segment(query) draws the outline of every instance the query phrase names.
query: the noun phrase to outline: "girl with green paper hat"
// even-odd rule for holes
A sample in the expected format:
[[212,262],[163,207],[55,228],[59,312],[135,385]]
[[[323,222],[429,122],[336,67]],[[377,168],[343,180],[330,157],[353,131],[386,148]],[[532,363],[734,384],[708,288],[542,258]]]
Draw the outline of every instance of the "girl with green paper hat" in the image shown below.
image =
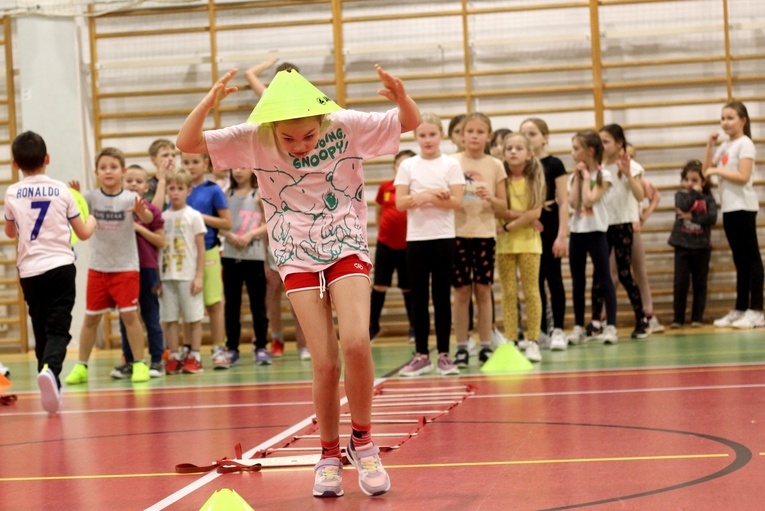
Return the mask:
[[[415,129],[420,123],[420,111],[400,80],[375,66],[383,87],[378,93],[399,106],[384,113],[365,113],[344,110],[294,70],[278,72],[250,116],[247,123],[216,130],[203,131],[204,118],[215,105],[238,89],[228,84],[238,70],[233,70],[221,77],[183,123],[176,142],[182,152],[210,154],[214,168],[251,167],[257,175],[267,223],[269,243],[297,318],[306,334],[313,362],[314,377],[313,394],[322,447],[322,458],[315,467],[314,497],[337,497],[344,495],[341,483],[342,468],[339,432],[341,362],[337,337],[345,360],[345,388],[351,412],[353,434],[345,454],[357,468],[360,489],[370,497],[388,492],[391,482],[381,463],[371,435],[371,409],[374,375],[368,328],[370,311],[369,272],[371,265],[367,242],[367,207],[364,195],[363,160],[398,152],[401,133]],[[337,333],[332,320],[332,304],[337,312]]]

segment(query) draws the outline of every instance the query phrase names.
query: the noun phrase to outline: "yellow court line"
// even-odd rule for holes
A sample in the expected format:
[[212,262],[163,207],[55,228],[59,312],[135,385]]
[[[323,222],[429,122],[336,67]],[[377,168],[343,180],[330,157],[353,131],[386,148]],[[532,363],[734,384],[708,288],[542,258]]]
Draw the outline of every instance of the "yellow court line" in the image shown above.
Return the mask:
[[[471,462],[399,465],[386,465],[386,469],[429,468],[480,467],[495,466],[530,465],[550,464],[583,463],[641,461],[700,459],[723,458],[730,457],[727,453],[715,454],[662,455],[647,456],[598,458],[551,459],[533,460],[502,461],[488,462]],[[52,481],[63,480],[90,480],[128,478],[157,477],[192,476],[201,474],[153,473],[145,474],[117,474],[70,476],[23,477],[7,478],[0,478],[0,483],[11,482]],[[268,467],[266,471],[304,471],[313,470],[313,467]]]

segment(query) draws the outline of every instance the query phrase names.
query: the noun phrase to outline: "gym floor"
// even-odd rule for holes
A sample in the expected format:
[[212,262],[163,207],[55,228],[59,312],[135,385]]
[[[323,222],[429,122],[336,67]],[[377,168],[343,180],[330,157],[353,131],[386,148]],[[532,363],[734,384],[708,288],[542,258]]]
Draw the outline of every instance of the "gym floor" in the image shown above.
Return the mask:
[[[378,381],[373,432],[393,485],[387,495],[370,499],[360,491],[351,465],[344,472],[345,496],[337,499],[312,498],[312,461],[319,447],[312,415],[310,362],[299,361],[293,342],[272,366],[255,366],[248,353],[240,366],[224,371],[212,371],[207,352],[203,374],[168,376],[138,385],[108,377],[113,365],[120,363],[119,351],[98,351],[93,355],[89,384],[65,387],[61,413],[51,417],[42,410],[36,388],[34,354],[2,354],[0,360],[10,368],[13,386],[2,392],[19,396],[14,405],[0,407],[0,508],[10,510],[199,510],[217,489],[232,489],[255,510],[511,510],[591,509],[614,510],[759,510],[765,446],[765,338],[762,331],[728,331],[707,327],[658,333],[643,341],[629,341],[625,330],[620,344],[608,347],[596,341],[561,352],[543,351],[544,361],[529,371],[482,375],[475,360],[460,376],[399,378],[396,371],[411,357],[412,345],[400,338],[383,338],[372,345]],[[176,464],[209,465],[212,461],[236,457],[235,444],[241,444],[244,459],[266,455],[260,471],[179,474]],[[236,511],[245,507],[216,502],[215,510]],[[77,357],[74,349],[65,364],[65,375]]]

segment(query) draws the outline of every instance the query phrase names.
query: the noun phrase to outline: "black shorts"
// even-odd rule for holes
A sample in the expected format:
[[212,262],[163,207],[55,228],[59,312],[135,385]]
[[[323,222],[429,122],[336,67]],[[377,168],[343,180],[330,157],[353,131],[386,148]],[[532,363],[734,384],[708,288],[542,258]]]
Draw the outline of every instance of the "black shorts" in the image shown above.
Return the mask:
[[392,284],[392,278],[394,270],[397,272],[397,283],[399,288],[403,290],[409,290],[410,286],[406,264],[406,249],[396,250],[382,243],[378,242],[376,248],[374,267],[374,279],[373,284],[379,286],[385,286],[390,287]]
[[495,261],[495,246],[496,242],[494,238],[464,238],[456,237],[456,253],[454,265],[455,270],[453,284],[455,288],[469,285],[474,282],[478,284],[492,285]]

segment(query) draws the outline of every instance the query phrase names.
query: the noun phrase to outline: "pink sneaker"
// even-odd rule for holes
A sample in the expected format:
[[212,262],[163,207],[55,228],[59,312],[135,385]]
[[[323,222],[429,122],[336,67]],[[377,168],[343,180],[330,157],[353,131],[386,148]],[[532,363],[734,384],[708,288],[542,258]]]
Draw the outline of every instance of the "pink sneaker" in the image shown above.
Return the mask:
[[417,376],[433,370],[433,367],[428,356],[421,354],[416,354],[412,360],[399,371],[399,375],[404,376]]
[[379,448],[372,443],[366,444],[356,451],[351,440],[346,451],[347,458],[356,469],[358,473],[358,482],[361,489],[367,496],[376,496],[381,495],[390,490],[391,484],[390,479],[381,462],[379,455]]
[[437,366],[437,370],[439,374],[444,375],[456,375],[460,374],[459,368],[454,364],[448,354],[449,353],[441,353],[438,358]]
[[317,497],[341,497],[344,493],[341,485],[342,479],[342,461],[337,458],[326,458],[321,460],[314,466],[315,480],[313,490],[313,495]]

